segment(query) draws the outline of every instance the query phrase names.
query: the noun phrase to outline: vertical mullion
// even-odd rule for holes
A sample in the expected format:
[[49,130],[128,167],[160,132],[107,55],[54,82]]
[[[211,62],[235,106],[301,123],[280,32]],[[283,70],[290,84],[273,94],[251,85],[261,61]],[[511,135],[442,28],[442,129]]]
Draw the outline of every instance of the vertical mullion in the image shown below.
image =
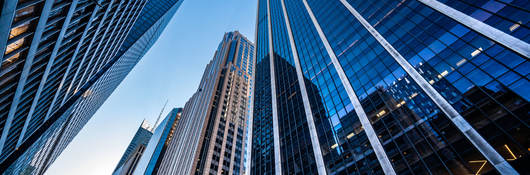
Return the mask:
[[271,86],[271,96],[272,106],[273,128],[274,154],[275,170],[275,174],[282,174],[282,170],[280,146],[279,133],[279,128],[277,107],[276,88],[276,82],[274,64],[274,54],[272,40],[272,32],[270,12],[270,0],[267,0],[267,19],[268,35],[269,57],[270,61],[269,66],[270,66]]
[[253,58],[252,63],[252,74],[251,78],[252,88],[250,91],[251,95],[251,100],[249,112],[249,118],[247,123],[249,124],[247,134],[248,142],[247,140],[246,156],[247,154],[245,165],[246,169],[245,170],[245,175],[250,175],[251,173],[252,157],[253,125],[254,104],[255,88],[256,65],[257,61],[256,62],[257,56],[257,45],[258,31],[259,9],[259,2],[258,0],[256,11],[255,37],[256,42],[254,46]]
[[83,54],[82,52],[83,56],[82,59],[79,65],[80,66],[76,71],[73,78],[69,85],[61,102],[60,105],[63,105],[66,101],[68,97],[68,95],[70,91],[74,85],[76,79],[80,72],[82,68],[81,66],[83,65],[86,60],[87,54],[90,50],[95,42],[95,38],[96,38],[99,32],[102,27],[103,22],[104,23],[107,16],[111,9],[114,2],[114,0],[111,0],[108,4],[107,8],[104,14],[100,19],[100,21],[91,39],[90,38],[90,42],[86,49],[86,50]]
[[314,154],[315,160],[317,167],[318,174],[323,175],[327,174],[325,166],[323,159],[317,132],[315,124],[313,118],[314,117],[311,108],[304,79],[301,68],[298,55],[293,36],[287,11],[285,5],[284,0],[280,0],[282,8],[283,14],[289,41],[291,48],[294,62],[297,76],[297,78],[300,89],[303,102],[305,114],[307,120],[310,137]]
[[28,53],[24,62],[24,66],[19,79],[15,93],[13,99],[11,103],[10,110],[4,125],[4,129],[1,136],[0,141],[0,153],[2,153],[5,142],[7,138],[8,132],[19,104],[21,96],[32,66],[34,58],[44,30],[46,26],[46,23],[48,19],[50,11],[54,1],[52,0],[46,0],[42,9],[42,11],[31,42]]
[[[57,39],[57,41],[56,41],[49,60],[47,64],[38,88],[29,111],[24,125],[18,141],[17,146],[21,144],[24,139],[23,139],[26,131],[35,109],[38,104],[40,97],[40,96],[47,81],[47,79],[52,68],[55,62],[56,56],[58,51],[62,44],[62,42],[64,35],[68,29],[69,24],[74,13],[77,5],[78,0],[73,0],[70,5],[69,10],[64,21]],[[59,92],[60,88],[58,88],[57,93]]]
[[[94,50],[98,51],[101,45],[101,44],[109,32],[109,30],[111,27],[114,21],[117,17],[121,7],[124,3],[124,1],[120,1],[120,3],[116,9],[116,11],[114,12],[112,17],[103,33],[103,35],[100,39],[100,41],[97,41],[98,43],[95,48]],[[77,89],[81,88],[84,83],[82,82],[88,82],[89,80],[87,77],[86,80],[84,80],[87,75],[89,67],[93,64],[96,64],[93,62],[97,62],[98,61],[93,59],[99,59],[95,56],[98,54],[94,52],[92,56],[90,56],[89,62],[82,75],[75,89],[77,90]],[[85,57],[89,55],[86,55],[91,51],[87,50],[86,54],[85,52]],[[130,2],[129,0],[126,6],[127,6],[131,3]],[[94,36],[95,39],[98,36]],[[121,14],[125,13],[126,12],[122,12]],[[128,7],[123,7],[126,8]]]
[[446,114],[451,121],[488,160],[501,174],[518,174],[504,158],[476,131],[453,107],[449,102],[426,81],[394,47],[372,26],[345,0],[340,0],[343,4],[352,14],[381,45],[420,87],[433,101],[440,109],[440,110]]
[[[46,115],[45,118],[46,120],[50,116],[58,97],[59,96],[62,89],[62,88],[66,88],[64,86],[66,79],[71,72],[70,72],[72,68],[73,63],[76,61],[77,53],[78,55],[79,50],[83,44],[85,39],[88,32],[89,27],[92,25],[93,20],[89,20],[86,25],[84,29],[84,31],[80,39],[72,56],[66,71],[61,80],[60,85],[54,96]],[[90,19],[93,19],[97,13],[100,7],[97,4],[90,17]]]
[[343,69],[341,65],[331,47],[317,20],[308,4],[306,0],[303,0],[303,3],[322,41],[328,53],[345,89],[347,93],[349,98],[353,105],[356,113],[364,129],[368,139],[381,166],[385,174],[390,175],[394,175],[396,174],[383,147],[364,110],[360,102]]

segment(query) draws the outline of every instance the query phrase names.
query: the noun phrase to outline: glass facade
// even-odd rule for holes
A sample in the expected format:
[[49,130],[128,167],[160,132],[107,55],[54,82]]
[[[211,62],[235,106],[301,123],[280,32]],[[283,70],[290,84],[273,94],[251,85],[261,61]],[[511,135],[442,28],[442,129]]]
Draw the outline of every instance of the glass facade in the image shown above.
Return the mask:
[[278,120],[281,163],[282,173],[291,174],[312,174],[316,173],[316,163],[314,159],[312,146],[307,123],[304,113],[304,107],[296,73],[293,57],[291,53],[286,26],[284,19],[280,0],[273,0],[269,2],[269,10],[271,25],[270,33],[272,36],[272,51],[273,55],[275,83],[276,87],[276,104]]
[[[388,0],[367,1],[353,0],[332,0],[328,1],[310,0],[261,0],[258,11],[257,44],[257,55],[269,53],[269,42],[271,42],[275,65],[282,63],[289,66],[275,66],[275,77],[258,78],[260,74],[270,75],[268,65],[256,64],[256,99],[264,99],[276,96],[278,113],[281,145],[277,148],[271,143],[257,142],[264,138],[257,138],[265,128],[273,129],[255,121],[260,111],[254,111],[252,168],[266,166],[265,162],[254,158],[266,155],[262,148],[280,149],[281,158],[271,157],[281,165],[283,175],[301,172],[305,174],[316,174],[314,161],[323,160],[325,174],[381,174],[385,173],[408,174],[508,174],[528,172],[529,154],[529,76],[528,12],[529,8],[523,1],[413,0],[394,1]],[[310,149],[299,155],[302,148],[299,138],[288,135],[291,142],[285,142],[285,135],[293,132],[304,132],[306,139],[318,139],[318,142],[304,142],[303,147],[317,143],[322,154],[316,154]],[[286,111],[288,100],[298,101],[298,107],[309,104],[311,113],[297,113],[297,123],[281,119],[296,112],[296,107]],[[307,101],[297,95],[301,88],[295,87],[290,91],[278,84],[287,82],[294,86],[296,81],[304,81],[307,97]],[[276,79],[275,94],[270,91],[258,93],[257,84],[267,85],[272,79]],[[311,158],[304,159],[304,166],[295,165],[296,156],[306,156]],[[270,15],[271,31],[260,27],[264,21]],[[315,128],[297,129],[292,126],[309,127],[308,122],[314,122]],[[258,169],[252,169],[250,174],[265,174]],[[287,100],[280,98],[287,92],[293,93]],[[479,28],[468,24],[472,22],[487,26]],[[303,75],[298,77],[292,70],[300,69]],[[313,130],[317,133],[317,138],[307,136]],[[312,121],[307,119],[303,115],[312,115]],[[299,65],[293,63],[292,59],[298,59]],[[365,116],[369,122],[362,122]]]
[[529,31],[529,27],[530,5],[527,1],[521,0],[489,0],[485,1],[477,0],[441,0],[440,2],[464,13],[495,28],[526,42],[530,42]]
[[138,163],[140,158],[145,150],[150,139],[153,134],[153,130],[145,120],[144,120],[138,129],[123,155],[117,165],[112,174],[115,175],[131,175]]
[[369,144],[356,113],[353,109],[353,105],[350,100],[329,55],[324,46],[316,30],[313,26],[309,15],[306,11],[302,1],[285,1],[285,5],[291,26],[294,43],[296,44],[298,56],[300,61],[300,68],[303,73],[306,86],[320,145],[322,151],[322,155],[326,168],[335,171],[340,171],[350,173],[357,171],[365,173],[380,172],[380,168],[375,161],[375,156],[373,151]]
[[253,127],[251,140],[251,164],[249,168],[250,174],[274,174],[275,170],[275,162],[273,140],[272,95],[258,95],[261,94],[271,94],[271,80],[269,50],[268,16],[267,1],[259,1],[258,6],[257,26],[256,27],[257,32],[256,37],[256,46],[255,75],[253,118],[252,122]]
[[[137,0],[121,1],[113,0],[107,1],[75,0],[71,1],[53,0],[22,0],[3,2],[0,24],[0,32],[10,36],[0,36],[0,44],[2,65],[0,71],[0,128],[2,132],[0,138],[0,173],[9,174],[42,174],[60,154],[96,111],[158,38],[182,1],[162,5],[166,6],[164,11],[149,7],[162,2],[158,1]],[[141,17],[148,19],[151,23],[144,22],[143,29],[134,22]],[[126,41],[130,41],[129,45],[122,45]],[[157,11],[156,15],[148,11]],[[128,31],[140,32],[134,34]]]
[[134,173],[139,174],[143,174],[148,175],[157,174],[161,164],[166,154],[168,147],[169,142],[173,137],[176,127],[180,123],[180,119],[182,114],[182,108],[173,108],[160,124],[156,128],[154,132],[145,149],[145,152],[142,156]]

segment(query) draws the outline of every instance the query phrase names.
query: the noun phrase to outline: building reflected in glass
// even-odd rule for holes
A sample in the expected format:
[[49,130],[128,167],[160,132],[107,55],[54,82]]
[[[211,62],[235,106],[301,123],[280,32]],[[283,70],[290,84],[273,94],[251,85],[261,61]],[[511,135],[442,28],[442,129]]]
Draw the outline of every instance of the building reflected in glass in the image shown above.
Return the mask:
[[257,28],[255,96],[251,147],[250,174],[477,174],[514,174],[528,172],[530,138],[529,71],[530,41],[528,4],[521,1],[424,0],[378,1],[344,0],[319,1],[315,0],[260,0],[258,4]]

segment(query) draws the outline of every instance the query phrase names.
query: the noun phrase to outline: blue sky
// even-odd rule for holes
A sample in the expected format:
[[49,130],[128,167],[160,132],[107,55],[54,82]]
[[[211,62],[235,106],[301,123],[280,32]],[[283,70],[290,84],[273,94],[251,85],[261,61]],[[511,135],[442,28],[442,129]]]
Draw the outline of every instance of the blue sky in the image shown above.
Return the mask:
[[170,100],[163,116],[173,107],[182,107],[196,89],[206,65],[212,57],[224,33],[229,31],[238,30],[254,42],[256,11],[257,3],[253,0],[185,0],[159,39],[132,71],[85,126],[48,170],[45,174],[52,175],[94,175],[111,174],[116,165],[143,119],[147,119],[152,125],[155,121],[166,100]]

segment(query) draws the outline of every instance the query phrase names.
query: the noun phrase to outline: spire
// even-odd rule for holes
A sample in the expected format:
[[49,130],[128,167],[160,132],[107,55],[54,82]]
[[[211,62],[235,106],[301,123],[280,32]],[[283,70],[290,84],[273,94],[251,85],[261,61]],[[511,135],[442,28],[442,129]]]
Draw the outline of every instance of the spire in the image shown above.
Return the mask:
[[166,100],[165,104],[161,110],[157,119],[155,123],[154,124],[153,131],[157,126],[158,128],[159,121],[166,106],[168,102],[168,100]]

